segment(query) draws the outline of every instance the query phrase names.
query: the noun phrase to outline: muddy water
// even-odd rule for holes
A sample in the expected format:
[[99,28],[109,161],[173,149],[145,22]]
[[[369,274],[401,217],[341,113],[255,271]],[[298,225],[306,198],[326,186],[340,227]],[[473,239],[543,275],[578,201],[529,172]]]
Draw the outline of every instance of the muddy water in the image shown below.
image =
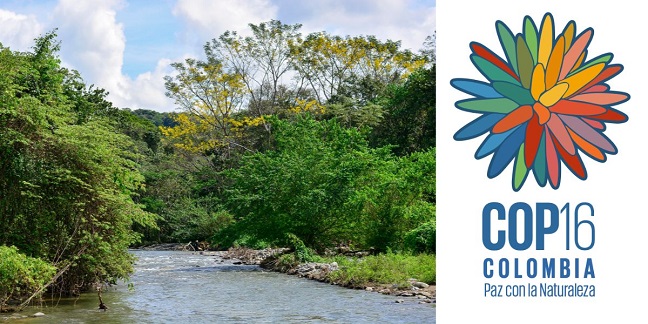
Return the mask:
[[[8,315],[0,315],[0,322],[34,323],[263,323],[436,323],[436,309],[434,304],[419,304],[417,299],[397,297],[349,289],[278,273],[263,271],[256,266],[234,265],[217,257],[177,251],[132,251],[138,258],[132,278],[133,289],[129,290],[125,283],[108,289],[102,295],[105,304],[110,308],[106,311],[98,310],[98,298],[96,293],[84,294],[78,298],[50,301],[38,307],[30,307],[16,315],[27,316],[40,312],[46,314],[40,317],[14,318],[8,319]],[[396,303],[396,299],[404,299],[404,303]]]

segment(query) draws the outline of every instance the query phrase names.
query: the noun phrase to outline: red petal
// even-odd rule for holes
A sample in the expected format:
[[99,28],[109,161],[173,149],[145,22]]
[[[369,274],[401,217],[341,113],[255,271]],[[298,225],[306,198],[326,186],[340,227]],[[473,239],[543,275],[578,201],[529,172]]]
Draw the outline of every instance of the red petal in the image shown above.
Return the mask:
[[578,178],[582,179],[586,179],[586,174],[584,165],[578,154],[571,155],[558,143],[556,138],[552,136],[555,146],[560,156],[565,163],[569,168]]
[[520,81],[519,77],[515,73],[505,61],[484,46],[475,42],[471,42],[470,46],[473,52],[474,53],[500,68],[502,70],[507,73],[513,77],[518,81]]
[[534,116],[527,125],[525,143],[525,159],[526,167],[529,168],[532,166],[538,150],[544,129],[543,125],[539,124],[539,119],[537,115]]

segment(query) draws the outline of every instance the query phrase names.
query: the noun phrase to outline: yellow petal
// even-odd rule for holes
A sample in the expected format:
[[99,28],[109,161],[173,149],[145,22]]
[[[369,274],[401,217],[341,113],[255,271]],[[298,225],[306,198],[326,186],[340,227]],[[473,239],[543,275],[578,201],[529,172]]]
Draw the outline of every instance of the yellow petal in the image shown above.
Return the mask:
[[538,101],[545,107],[550,107],[563,98],[565,93],[567,92],[570,87],[567,83],[563,83],[561,82],[545,92],[541,95]]
[[569,89],[564,95],[564,97],[568,97],[579,90],[590,82],[600,74],[605,67],[606,63],[600,63],[591,66],[568,77],[561,81],[565,83],[569,84]]
[[544,68],[542,64],[537,64],[534,69],[532,76],[531,86],[530,88],[532,96],[537,102],[541,94],[545,92],[546,88],[545,81],[545,73]]
[[563,31],[563,33],[565,40],[565,45],[564,52],[566,53],[569,49],[571,47],[572,43],[575,33],[575,23],[574,21],[570,21]]
[[538,63],[544,64],[542,66],[547,66],[548,60],[553,48],[553,33],[554,35],[553,26],[553,22],[551,14],[546,14],[543,20],[541,27],[541,31],[539,44],[538,55]]

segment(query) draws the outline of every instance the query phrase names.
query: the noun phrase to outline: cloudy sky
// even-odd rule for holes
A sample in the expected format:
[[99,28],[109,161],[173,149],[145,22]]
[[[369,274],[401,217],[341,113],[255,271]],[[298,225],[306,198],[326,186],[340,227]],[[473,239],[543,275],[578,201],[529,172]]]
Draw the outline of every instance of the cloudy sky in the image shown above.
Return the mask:
[[436,23],[436,0],[317,0],[313,1],[291,0],[26,0],[0,0],[0,43],[14,50],[27,51],[33,44],[33,39],[56,28],[61,42],[60,58],[65,66],[78,70],[86,82],[110,91],[109,99],[118,107],[141,108],[162,111],[176,111],[173,102],[165,97],[163,76],[174,72],[169,63],[181,61],[188,57],[203,58],[202,45],[229,29],[246,35],[248,22],[256,24],[275,19],[287,24],[302,23],[302,34],[319,31],[325,31],[335,35],[374,35],[381,39],[401,40],[402,46],[418,52],[427,36],[434,34]]

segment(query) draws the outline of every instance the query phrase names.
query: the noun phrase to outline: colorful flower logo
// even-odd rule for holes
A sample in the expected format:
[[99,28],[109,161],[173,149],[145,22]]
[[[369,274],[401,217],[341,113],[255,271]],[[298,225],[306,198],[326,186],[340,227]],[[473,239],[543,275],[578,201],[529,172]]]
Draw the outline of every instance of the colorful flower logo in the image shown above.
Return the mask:
[[606,82],[621,72],[624,66],[611,63],[614,54],[608,53],[589,59],[587,49],[595,33],[591,27],[576,35],[576,22],[570,21],[556,38],[553,17],[549,12],[544,17],[539,30],[528,15],[523,22],[523,32],[516,35],[501,21],[495,22],[498,38],[506,56],[505,60],[480,43],[471,42],[471,61],[488,82],[459,78],[451,80],[451,86],[473,97],[455,102],[458,109],[482,115],[463,127],[454,135],[454,139],[459,141],[472,139],[488,133],[475,155],[476,160],[493,154],[486,174],[490,178],[496,177],[513,161],[512,187],[514,191],[520,190],[531,170],[539,186],[544,187],[548,181],[553,189],[559,189],[562,163],[579,179],[584,180],[588,177],[581,153],[596,161],[606,162],[606,154],[617,154],[617,149],[613,142],[603,134],[607,123],[622,123],[628,120],[627,115],[611,107],[631,99],[628,93],[612,91]]

